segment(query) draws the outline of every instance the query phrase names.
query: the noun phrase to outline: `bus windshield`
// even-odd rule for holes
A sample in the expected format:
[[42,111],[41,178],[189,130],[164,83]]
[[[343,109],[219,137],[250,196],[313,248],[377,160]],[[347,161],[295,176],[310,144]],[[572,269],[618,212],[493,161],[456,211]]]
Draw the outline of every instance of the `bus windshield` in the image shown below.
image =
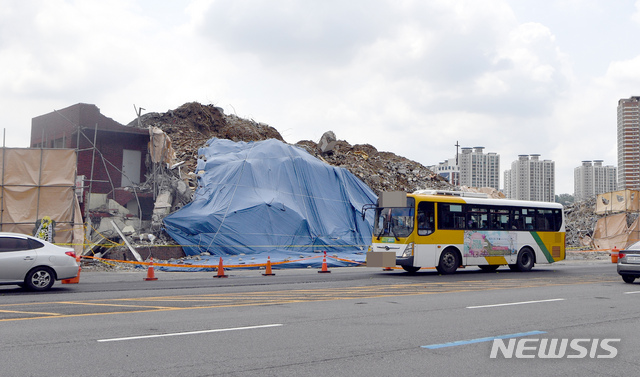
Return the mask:
[[411,207],[383,207],[376,210],[374,225],[374,236],[380,239],[380,237],[394,237],[397,239],[400,237],[407,237],[412,233],[414,225],[414,209]]

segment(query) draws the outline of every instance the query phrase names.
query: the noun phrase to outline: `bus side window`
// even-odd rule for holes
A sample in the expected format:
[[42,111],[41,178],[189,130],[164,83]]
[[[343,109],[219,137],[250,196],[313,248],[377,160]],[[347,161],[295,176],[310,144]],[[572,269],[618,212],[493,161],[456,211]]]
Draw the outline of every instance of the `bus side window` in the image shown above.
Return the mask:
[[525,226],[525,230],[532,230],[536,229],[536,225],[535,221],[536,215],[536,209],[524,208],[522,211],[524,219]]
[[442,203],[438,203],[438,229],[465,229],[465,215],[462,210],[462,205],[458,204]]
[[473,230],[482,229],[487,229],[489,228],[487,212],[488,213],[487,207],[482,206],[468,205],[466,210],[467,216],[467,229],[475,229]]
[[554,210],[553,213],[554,225],[554,229],[553,227],[552,231],[559,231],[562,224],[562,211],[560,210]]
[[438,206],[438,228],[441,229],[451,229],[453,225],[453,220],[451,215],[449,211],[448,210],[448,206],[447,204],[439,203]]
[[433,233],[435,229],[435,210],[433,202],[420,202],[418,206],[417,218],[418,220],[418,235],[422,236],[429,235]]
[[524,220],[522,215],[520,211],[520,209],[513,209],[512,214],[511,230],[525,230]]
[[465,224],[464,224],[466,216],[465,214],[463,205],[459,204],[450,204],[449,207],[449,211],[451,211],[451,215],[453,216],[453,228],[451,229],[465,229]]
[[509,229],[509,225],[510,211],[509,209],[499,208],[491,209],[491,229],[501,230],[505,230]]
[[537,210],[536,221],[536,228],[537,230],[546,231],[550,228],[548,220],[546,216],[546,210],[539,210],[541,209]]
[[540,223],[538,227],[540,230],[549,231],[558,231],[561,225],[561,221],[562,220],[558,221],[558,215],[560,211],[556,209],[538,209],[538,216]]

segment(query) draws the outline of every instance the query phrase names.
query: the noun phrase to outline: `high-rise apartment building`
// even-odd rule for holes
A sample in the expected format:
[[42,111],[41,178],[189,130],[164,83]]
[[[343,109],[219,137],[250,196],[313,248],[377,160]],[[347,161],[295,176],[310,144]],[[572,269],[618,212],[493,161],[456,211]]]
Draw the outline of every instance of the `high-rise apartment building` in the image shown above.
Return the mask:
[[618,159],[618,187],[621,189],[629,189],[636,190],[640,189],[640,96],[635,96],[628,99],[620,99],[618,103],[617,112],[617,137]]
[[540,155],[536,154],[531,155],[519,155],[517,160],[511,163],[511,169],[504,171],[504,193],[507,198],[512,199],[555,202],[555,162],[550,160],[540,160]]
[[458,162],[460,178],[460,185],[471,187],[492,187],[499,191],[500,177],[500,156],[495,153],[483,153],[484,147],[477,147],[473,148],[467,147],[463,147],[458,155]]
[[495,153],[483,153],[484,147],[462,147],[460,153],[457,154],[457,158],[452,158],[431,167],[431,170],[441,175],[449,180],[449,182],[455,185],[461,185],[471,187],[492,187],[499,191],[500,177],[500,156]]
[[598,194],[610,192],[617,190],[617,169],[612,166],[603,166],[603,160],[596,160],[592,161],[582,161],[582,165],[574,169],[574,200],[579,201],[591,198]]

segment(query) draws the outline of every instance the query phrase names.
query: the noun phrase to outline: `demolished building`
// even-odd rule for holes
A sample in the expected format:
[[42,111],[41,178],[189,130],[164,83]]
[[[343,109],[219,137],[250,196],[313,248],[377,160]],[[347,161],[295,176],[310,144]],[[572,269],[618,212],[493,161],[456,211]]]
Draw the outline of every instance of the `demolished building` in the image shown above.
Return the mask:
[[[273,149],[273,153],[280,154],[292,147],[296,155],[304,151],[318,163],[326,165],[323,169],[344,169],[343,176],[351,175],[346,181],[360,180],[377,196],[384,191],[401,191],[410,192],[420,189],[453,189],[450,184],[421,164],[389,152],[380,152],[373,146],[366,144],[352,145],[328,131],[317,142],[305,140],[292,145],[286,144],[278,131],[269,125],[227,114],[220,107],[191,102],[164,113],[142,114],[125,126],[102,115],[96,105],[78,104],[33,119],[31,146],[46,149],[69,148],[78,152],[78,197],[86,223],[90,244],[101,244],[89,252],[107,253],[114,259],[132,259],[130,247],[109,247],[122,243],[116,227],[131,241],[135,250],[145,259],[150,255],[163,259],[184,256],[183,245],[188,254],[219,252],[232,253],[236,248],[224,248],[228,240],[217,245],[220,235],[201,242],[175,235],[176,240],[165,231],[164,220],[168,218],[167,229],[174,226],[180,209],[191,204],[195,192],[201,189],[202,177],[197,166],[223,157],[219,155],[206,157],[207,148],[224,140],[241,144],[268,140],[277,141],[283,145]],[[324,248],[329,242],[324,240],[300,244],[314,246],[307,250]],[[357,245],[369,242],[353,239],[346,243]],[[312,238],[323,232],[309,232],[308,240]],[[272,240],[274,245],[288,244],[281,240]],[[265,200],[253,204],[263,207],[267,205]],[[310,181],[321,186],[316,177]],[[246,245],[257,244],[254,239]],[[205,251],[204,244],[213,249]],[[201,192],[195,198],[201,200]]]
[[[173,151],[163,132],[152,127],[145,128],[125,126],[103,115],[95,105],[80,103],[32,119],[31,148],[51,153],[67,151],[73,153],[73,183],[80,209],[80,224],[84,223],[87,242],[80,239],[80,245],[88,246],[85,252],[114,245],[111,238],[122,238],[120,232],[132,236],[156,239],[162,235],[160,218],[153,224],[153,215],[158,212],[158,206],[166,205],[161,194],[171,187],[172,192],[184,192],[184,195],[173,195],[184,203],[191,200],[186,184],[178,184],[181,180],[166,162],[173,160]],[[156,253],[183,255],[179,247],[172,250],[157,250]],[[62,160],[60,161],[59,175],[64,175]],[[149,248],[144,246],[143,252],[150,253]],[[130,250],[136,255],[136,250]]]

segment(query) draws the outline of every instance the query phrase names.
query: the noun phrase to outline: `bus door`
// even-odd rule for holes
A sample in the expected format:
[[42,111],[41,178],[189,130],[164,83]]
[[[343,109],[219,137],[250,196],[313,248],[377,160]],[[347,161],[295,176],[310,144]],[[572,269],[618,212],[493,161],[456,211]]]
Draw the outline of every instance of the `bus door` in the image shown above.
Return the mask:
[[462,265],[471,265],[486,264],[486,258],[489,254],[490,245],[487,240],[489,225],[488,210],[485,206],[467,205],[466,210],[466,215],[464,248]]
[[419,266],[435,266],[437,257],[436,252],[437,245],[435,239],[436,226],[435,217],[435,206],[434,202],[425,202],[427,201],[418,203],[416,219],[417,227],[414,249],[414,265]]

